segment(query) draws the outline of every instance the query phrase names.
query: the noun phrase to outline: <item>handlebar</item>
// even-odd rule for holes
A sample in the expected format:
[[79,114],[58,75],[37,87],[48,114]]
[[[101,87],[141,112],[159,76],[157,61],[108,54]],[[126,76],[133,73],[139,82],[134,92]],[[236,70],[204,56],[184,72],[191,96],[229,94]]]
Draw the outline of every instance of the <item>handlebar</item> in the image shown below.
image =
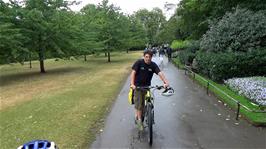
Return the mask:
[[161,90],[160,89],[164,88],[164,86],[160,86],[156,85],[157,86],[136,86],[136,89],[145,89],[143,90],[147,89],[145,90],[152,89],[154,88],[155,89]]
[[[164,86],[160,86],[156,85],[157,86],[137,86],[136,89],[144,90],[148,90],[153,89],[152,94],[155,89],[160,90],[164,88]],[[170,96],[174,95],[174,89],[171,87],[166,87],[164,91],[163,91],[161,95],[166,96]]]

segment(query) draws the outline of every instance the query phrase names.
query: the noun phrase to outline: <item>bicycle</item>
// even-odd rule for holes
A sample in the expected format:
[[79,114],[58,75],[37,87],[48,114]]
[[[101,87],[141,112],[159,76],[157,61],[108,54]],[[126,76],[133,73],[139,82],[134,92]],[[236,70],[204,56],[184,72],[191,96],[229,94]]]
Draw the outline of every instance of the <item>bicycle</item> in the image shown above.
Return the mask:
[[[148,128],[148,141],[150,146],[152,146],[153,140],[153,124],[155,124],[154,119],[154,90],[160,90],[165,87],[161,86],[148,86],[146,87],[136,87],[136,89],[144,90],[148,91],[147,92],[145,96],[145,103],[144,108],[142,113],[143,113],[142,117],[142,121],[145,122],[145,123]],[[162,95],[166,96],[170,96],[174,94],[174,90],[170,87],[169,87],[164,90],[166,91],[163,91]],[[152,91],[150,90],[153,89]]]

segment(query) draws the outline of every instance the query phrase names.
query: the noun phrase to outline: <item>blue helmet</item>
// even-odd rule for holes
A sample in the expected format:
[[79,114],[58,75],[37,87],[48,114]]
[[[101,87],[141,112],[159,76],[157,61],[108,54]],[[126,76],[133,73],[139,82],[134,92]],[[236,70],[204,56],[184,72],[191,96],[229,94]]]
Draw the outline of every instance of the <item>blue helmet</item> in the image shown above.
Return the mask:
[[31,141],[27,143],[26,143],[22,146],[21,146],[16,149],[58,149],[54,142],[50,142],[46,140],[34,140],[32,141]]

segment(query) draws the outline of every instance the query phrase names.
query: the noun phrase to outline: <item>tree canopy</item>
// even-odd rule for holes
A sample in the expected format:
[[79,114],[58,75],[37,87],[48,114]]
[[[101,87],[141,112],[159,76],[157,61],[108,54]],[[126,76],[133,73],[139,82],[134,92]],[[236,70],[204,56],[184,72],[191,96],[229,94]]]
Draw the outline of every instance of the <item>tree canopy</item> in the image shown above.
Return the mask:
[[22,63],[31,59],[40,61],[40,68],[41,72],[45,72],[44,65],[45,58],[79,56],[84,55],[86,61],[86,55],[101,52],[108,54],[108,61],[111,61],[110,56],[110,52],[115,51],[123,51],[131,49],[141,49],[148,45],[158,45],[166,43],[170,43],[174,40],[201,40],[204,34],[210,39],[211,32],[223,17],[227,13],[233,12],[237,8],[244,8],[255,13],[259,11],[265,14],[266,6],[266,2],[262,0],[247,1],[241,0],[181,0],[174,14],[168,21],[160,8],[154,8],[150,11],[146,9],[137,10],[133,15],[127,15],[121,12],[120,8],[108,2],[108,0],[104,0],[97,5],[91,4],[86,5],[78,12],[72,11],[69,6],[79,3],[75,1],[57,0],[23,0],[19,1],[11,0],[7,2],[0,1],[0,13],[0,64],[16,62]]
[[0,12],[0,41],[1,39],[0,50],[1,64],[7,63],[18,62],[22,63],[31,59],[40,61],[40,68],[41,72],[45,72],[44,65],[44,60],[47,58],[77,56],[90,54],[97,52],[104,52],[108,53],[108,61],[110,61],[110,52],[126,50],[133,48],[143,48],[148,41],[155,43],[155,37],[162,25],[161,21],[165,20],[161,10],[157,8],[149,12],[149,21],[145,25],[139,18],[137,14],[127,15],[121,13],[120,8],[112,4],[109,4],[108,0],[104,0],[98,5],[89,4],[82,8],[81,11],[77,12],[70,10],[69,6],[77,3],[76,1],[56,0],[29,0],[15,1],[11,0],[10,2],[5,2],[1,1]]

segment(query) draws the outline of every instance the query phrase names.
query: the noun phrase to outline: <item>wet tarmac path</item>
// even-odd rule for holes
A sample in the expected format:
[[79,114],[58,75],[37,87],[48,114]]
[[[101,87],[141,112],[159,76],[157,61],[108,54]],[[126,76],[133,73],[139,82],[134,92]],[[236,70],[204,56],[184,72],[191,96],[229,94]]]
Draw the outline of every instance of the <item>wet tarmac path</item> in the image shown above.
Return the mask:
[[[206,90],[195,83],[185,75],[183,70],[178,70],[173,64],[168,63],[165,57],[162,70],[165,74],[171,85],[175,90],[175,95],[168,97],[161,96],[157,90],[155,93],[155,114],[154,137],[154,142],[152,147],[149,146],[147,140],[147,130],[140,134],[139,134],[134,122],[134,106],[129,105],[127,99],[130,81],[128,78],[119,94],[115,103],[106,120],[102,133],[98,135],[95,142],[88,148],[128,148],[132,149],[136,148],[182,148],[214,149],[233,149],[237,148],[242,149],[246,148],[249,149],[266,149],[266,128],[258,127],[254,127],[241,117],[239,121],[235,121],[235,112],[218,100],[216,97],[207,95]],[[152,81],[152,85],[162,85],[161,81],[157,75],[155,75]]]

